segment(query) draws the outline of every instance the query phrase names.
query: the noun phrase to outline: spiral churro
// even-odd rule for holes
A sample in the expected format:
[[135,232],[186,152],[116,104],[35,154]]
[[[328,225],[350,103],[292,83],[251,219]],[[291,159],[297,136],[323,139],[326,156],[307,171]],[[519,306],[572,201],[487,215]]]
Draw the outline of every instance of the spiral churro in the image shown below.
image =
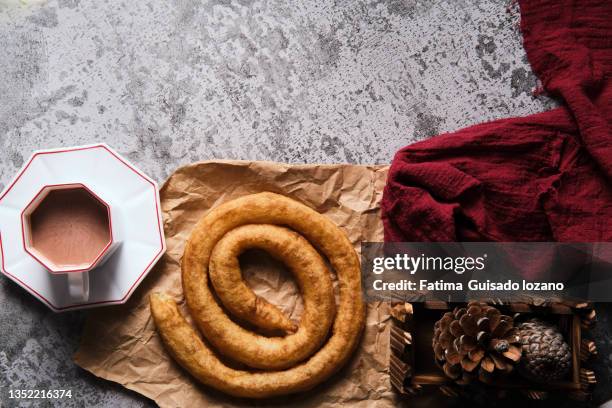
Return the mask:
[[[233,200],[212,210],[198,222],[186,246],[182,266],[183,287],[190,313],[207,341],[203,341],[181,315],[175,302],[165,294],[152,294],[150,300],[152,315],[162,339],[171,355],[200,382],[235,396],[261,398],[304,391],[324,381],[346,363],[358,344],[364,324],[364,307],[361,291],[359,260],[346,235],[330,220],[304,205],[278,194],[260,193]],[[284,262],[295,275],[304,300],[304,312],[297,326],[277,308],[258,297],[242,281],[237,256],[248,248],[261,248]],[[236,317],[265,329],[284,331],[285,337],[267,337],[246,329],[233,321],[217,302],[208,278],[224,307]],[[311,244],[325,256],[337,274],[339,293],[338,305],[334,305],[330,276],[324,261]],[[230,367],[217,357],[211,346],[219,353],[255,370],[240,370]]]

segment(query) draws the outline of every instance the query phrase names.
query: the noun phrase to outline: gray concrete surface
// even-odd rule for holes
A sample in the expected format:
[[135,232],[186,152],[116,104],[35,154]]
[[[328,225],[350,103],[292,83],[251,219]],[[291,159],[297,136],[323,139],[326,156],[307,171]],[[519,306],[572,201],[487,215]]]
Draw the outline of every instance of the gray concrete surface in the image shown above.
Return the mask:
[[[176,0],[172,1],[0,0],[0,190],[35,149],[106,141],[161,183],[180,164],[215,158],[271,160],[295,163],[315,162],[388,163],[397,149],[411,142],[487,120],[548,110],[555,102],[531,94],[536,82],[522,49],[516,10],[508,13],[506,0],[375,0],[317,1]],[[19,402],[6,400],[9,388],[72,388],[73,398],[56,405],[66,406],[133,407],[147,406],[152,403],[111,383],[97,379],[72,364],[85,312],[55,315],[7,279],[0,279],[0,393],[0,406],[16,406]],[[608,372],[612,364],[609,330],[603,328],[601,340],[604,347],[602,371]],[[21,402],[25,407],[39,402]]]

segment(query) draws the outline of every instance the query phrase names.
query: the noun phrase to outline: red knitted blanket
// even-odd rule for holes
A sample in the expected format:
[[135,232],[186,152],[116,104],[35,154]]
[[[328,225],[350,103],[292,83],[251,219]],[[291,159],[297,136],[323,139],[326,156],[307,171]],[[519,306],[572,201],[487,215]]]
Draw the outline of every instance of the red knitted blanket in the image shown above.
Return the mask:
[[612,241],[612,87],[611,83],[612,52],[612,0],[521,0],[520,5],[524,44],[531,66],[542,82],[545,91],[563,101],[563,107],[532,116],[506,119],[478,125],[408,146],[398,151],[392,163],[382,202],[385,241]]

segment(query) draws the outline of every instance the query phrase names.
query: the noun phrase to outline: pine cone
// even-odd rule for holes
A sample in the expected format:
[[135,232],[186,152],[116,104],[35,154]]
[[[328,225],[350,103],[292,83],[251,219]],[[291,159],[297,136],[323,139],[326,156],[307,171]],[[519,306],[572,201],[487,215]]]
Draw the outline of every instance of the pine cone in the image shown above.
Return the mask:
[[556,326],[536,318],[534,318],[518,325],[518,329],[523,351],[523,356],[519,368],[519,372],[528,379],[539,382],[545,382],[559,380],[565,377],[569,372],[571,365],[571,351],[569,345],[565,342],[562,334]]
[[512,317],[504,315],[495,307],[479,302],[470,302],[467,307],[455,308],[453,312],[448,312],[434,325],[434,335],[432,343],[437,364],[442,368],[447,376],[460,384],[466,384],[477,378],[484,382],[490,382],[494,374],[498,372],[508,373],[512,371],[515,363],[519,361],[521,357],[520,339]]

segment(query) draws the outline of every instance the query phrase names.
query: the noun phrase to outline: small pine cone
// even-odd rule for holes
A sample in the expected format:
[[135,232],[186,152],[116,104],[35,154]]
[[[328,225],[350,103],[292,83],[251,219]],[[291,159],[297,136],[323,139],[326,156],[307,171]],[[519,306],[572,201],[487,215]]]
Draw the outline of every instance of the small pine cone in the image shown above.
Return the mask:
[[447,312],[434,326],[434,335],[432,341],[436,362],[443,370],[446,375],[460,384],[467,384],[476,378],[485,383],[491,381],[496,372],[510,373],[521,357],[520,340],[512,317],[504,315],[495,307],[479,302],[470,302],[467,307],[455,308],[453,312]]
[[571,351],[569,346],[565,341],[562,334],[556,326],[536,318],[534,318],[518,325],[519,335],[521,340],[523,355],[519,368],[519,372],[528,379],[538,382],[544,382],[560,380],[567,376],[571,366]]

